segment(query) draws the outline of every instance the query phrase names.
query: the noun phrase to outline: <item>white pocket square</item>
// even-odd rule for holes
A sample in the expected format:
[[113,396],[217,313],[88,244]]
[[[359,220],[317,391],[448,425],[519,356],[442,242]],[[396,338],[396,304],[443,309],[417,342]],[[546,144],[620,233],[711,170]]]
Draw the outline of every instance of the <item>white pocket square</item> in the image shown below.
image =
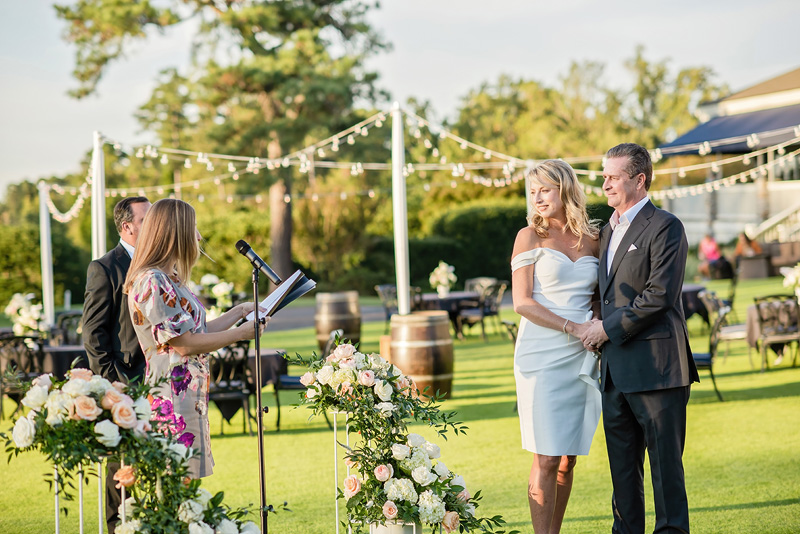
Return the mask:
[[631,244],[628,249],[628,252],[632,251],[637,250],[637,246],[636,248],[635,244]]

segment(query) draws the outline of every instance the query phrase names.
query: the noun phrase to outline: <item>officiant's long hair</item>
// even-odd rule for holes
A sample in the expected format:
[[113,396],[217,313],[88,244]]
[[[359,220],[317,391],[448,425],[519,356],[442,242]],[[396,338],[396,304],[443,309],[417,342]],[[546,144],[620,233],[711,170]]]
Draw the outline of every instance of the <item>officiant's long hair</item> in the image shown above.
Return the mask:
[[175,199],[163,199],[154,203],[145,216],[136,244],[133,259],[126,279],[124,288],[127,293],[136,277],[144,271],[155,268],[164,272],[169,276],[176,274],[181,283],[189,282],[193,267],[198,259],[200,252],[197,235],[195,210],[186,202]]
[[[586,208],[587,199],[574,170],[570,165],[562,160],[544,160],[527,172],[527,177],[530,182],[534,182],[540,185],[558,189],[560,198],[563,204],[566,216],[566,228],[579,238],[575,248],[580,249],[583,236],[595,240],[599,235],[599,221],[589,219]],[[529,215],[527,221],[533,227],[539,237],[548,237],[549,221],[538,213],[532,203],[532,197],[528,207]]]

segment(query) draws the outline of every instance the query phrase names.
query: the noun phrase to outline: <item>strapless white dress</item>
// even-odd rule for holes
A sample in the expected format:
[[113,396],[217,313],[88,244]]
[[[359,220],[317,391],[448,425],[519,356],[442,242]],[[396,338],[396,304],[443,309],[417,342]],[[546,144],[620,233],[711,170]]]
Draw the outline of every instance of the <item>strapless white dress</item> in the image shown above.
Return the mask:
[[[584,349],[579,339],[557,330],[539,326],[522,317],[515,349],[514,369],[523,449],[534,453],[551,456],[572,455],[588,455],[601,412],[601,396],[597,379],[599,375],[594,355]],[[598,282],[598,259],[591,256],[580,257],[575,263],[557,249],[537,248],[519,254],[511,260],[512,271],[534,263],[533,299],[556,314],[577,323],[591,319],[591,300]]]

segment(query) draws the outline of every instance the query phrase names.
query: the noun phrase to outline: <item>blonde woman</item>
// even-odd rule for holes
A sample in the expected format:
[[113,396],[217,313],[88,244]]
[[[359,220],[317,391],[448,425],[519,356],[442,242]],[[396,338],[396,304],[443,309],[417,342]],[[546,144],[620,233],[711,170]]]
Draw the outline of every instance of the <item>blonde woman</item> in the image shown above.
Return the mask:
[[[252,321],[235,328],[230,327],[253,310],[253,303],[240,304],[206,324],[205,309],[187,285],[200,252],[195,210],[182,200],[164,199],[153,204],[145,217],[125,284],[131,318],[146,361],[145,380],[152,383],[161,378],[168,378],[166,383],[151,391],[154,417],[167,422],[169,432],[181,443],[200,452],[190,460],[190,475],[195,478],[210,476],[213,471],[208,418],[208,353],[238,341],[254,339],[256,330]],[[259,327],[259,336],[265,326],[263,322]]]
[[534,534],[554,534],[560,531],[571,489],[576,455],[587,455],[600,417],[601,397],[597,380],[597,366],[594,355],[584,349],[579,337],[599,313],[596,290],[598,281],[598,226],[587,217],[585,195],[572,168],[561,160],[546,160],[528,172],[530,187],[529,224],[517,234],[512,257],[512,291],[514,308],[521,318],[514,365],[523,448],[534,453],[528,488],[528,497]]

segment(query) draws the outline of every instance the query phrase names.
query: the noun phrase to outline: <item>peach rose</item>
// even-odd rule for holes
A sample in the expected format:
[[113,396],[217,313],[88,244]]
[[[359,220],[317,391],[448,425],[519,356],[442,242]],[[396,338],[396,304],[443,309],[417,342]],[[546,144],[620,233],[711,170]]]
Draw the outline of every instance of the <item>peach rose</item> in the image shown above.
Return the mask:
[[337,360],[345,360],[353,356],[355,352],[355,347],[351,344],[341,344],[334,349],[333,354]]
[[127,389],[127,385],[125,383],[118,381],[112,382],[112,386],[117,390],[122,393],[123,392]]
[[388,519],[394,519],[398,513],[398,509],[395,503],[391,500],[387,500],[384,504],[382,508],[383,514]]
[[358,463],[349,456],[345,456],[344,461],[345,465],[350,469],[354,469],[358,467]]
[[70,411],[75,415],[70,414],[72,419],[81,419],[90,421],[94,421],[102,412],[101,408],[97,406],[96,402],[92,397],[86,396],[78,396],[70,408]]
[[352,397],[353,392],[353,388],[349,382],[345,382],[341,384],[340,384],[338,390],[339,388],[339,395],[345,397]]
[[381,482],[385,482],[393,476],[393,466],[385,464],[381,464],[374,469],[374,474],[377,480]]
[[93,374],[90,369],[76,368],[70,370],[68,374],[70,379],[80,379],[88,381],[92,378]]
[[346,499],[349,499],[358,493],[361,489],[361,482],[356,475],[350,475],[344,479],[343,486],[343,492]]
[[470,499],[471,495],[467,489],[465,489],[458,493],[457,498],[462,501],[466,502]]
[[111,410],[114,405],[123,401],[123,397],[128,397],[122,393],[114,388],[106,390],[106,391],[101,401],[101,406],[107,410]]
[[458,529],[459,523],[459,518],[458,513],[451,511],[445,513],[445,515],[442,521],[442,526],[447,533],[453,532]]
[[129,487],[133,485],[136,481],[135,470],[133,466],[127,465],[121,467],[113,476],[113,480],[118,482],[116,486],[117,489],[121,489],[123,487]]
[[132,405],[126,402],[119,402],[112,407],[111,412],[114,423],[123,428],[131,429],[136,427],[137,423],[137,418],[136,413]]
[[374,371],[370,370],[364,370],[359,375],[359,383],[364,386],[368,387],[372,387],[375,382],[375,375]]

